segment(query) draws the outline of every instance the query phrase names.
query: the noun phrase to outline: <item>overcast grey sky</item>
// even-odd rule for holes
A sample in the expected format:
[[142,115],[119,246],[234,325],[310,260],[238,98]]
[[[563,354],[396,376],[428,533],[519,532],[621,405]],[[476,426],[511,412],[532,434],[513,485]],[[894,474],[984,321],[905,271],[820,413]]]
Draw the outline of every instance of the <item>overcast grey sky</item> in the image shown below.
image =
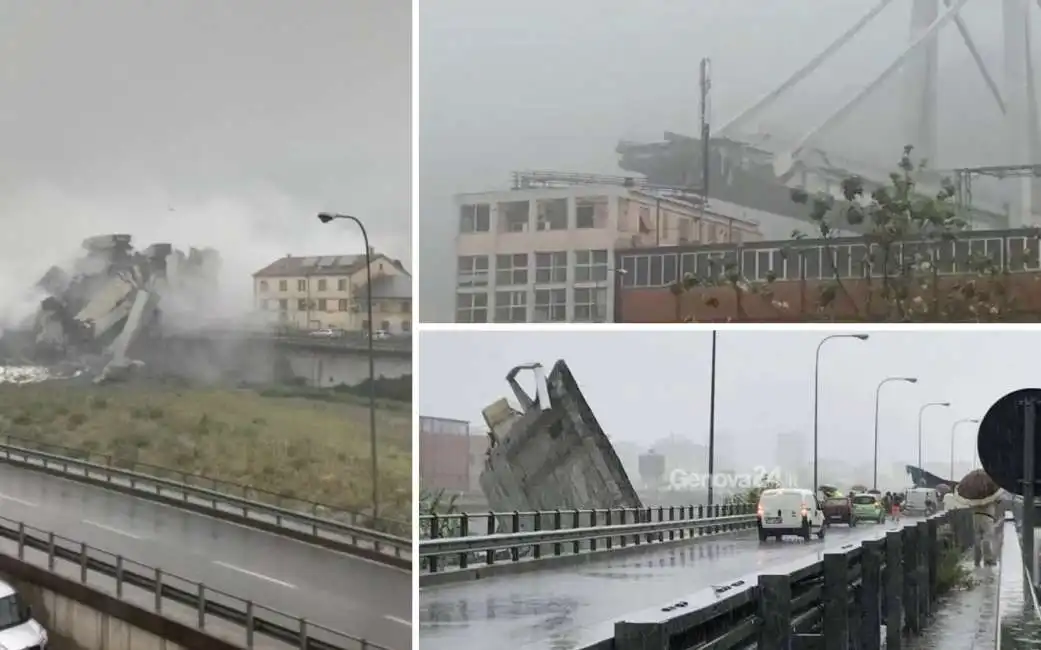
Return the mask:
[[[687,0],[566,0],[440,0],[419,3],[420,248],[422,320],[453,321],[454,250],[457,216],[452,203],[452,194],[508,188],[510,171],[527,168],[618,174],[614,147],[620,138],[656,140],[667,130],[689,134],[698,132],[698,60],[709,56],[713,62],[712,121],[718,126],[778,85],[859,19],[878,0]],[[751,125],[777,137],[797,139],[883,70],[905,47],[909,38],[910,0],[896,0],[855,41]],[[1001,116],[953,25],[941,34],[941,139],[938,166],[1002,164],[992,136]],[[895,124],[897,78],[821,140],[830,153],[894,166],[905,139]],[[971,2],[962,13],[993,74],[1001,76],[1000,2]],[[772,237],[788,236],[793,223],[765,228]],[[1036,27],[1041,30],[1041,12],[1033,11]]]
[[[673,433],[707,444],[709,417],[711,333],[707,332],[424,332],[419,335],[418,403],[420,415],[464,419],[483,424],[480,410],[500,397],[512,396],[504,379],[511,366],[539,361],[549,370],[557,359],[565,359],[604,430],[612,440],[649,444]],[[870,340],[838,339],[827,342],[820,353],[820,455],[858,462],[872,457],[875,388],[887,376],[917,376],[918,384],[894,382],[883,387],[880,403],[880,462],[916,462],[918,409],[927,402],[949,401],[952,407],[927,409],[923,429],[925,462],[945,466],[949,460],[951,426],[957,419],[982,417],[995,400],[1014,389],[1041,386],[1038,351],[1041,333],[999,332],[870,332]],[[717,338],[716,430],[727,449],[752,455],[758,463],[769,463],[777,433],[803,433],[812,450],[814,355],[821,338],[837,332],[776,332],[722,331]],[[956,459],[969,462],[975,453],[975,428],[961,425],[956,436]]]
[[82,237],[97,233],[128,232],[144,245],[157,241],[218,248],[225,257],[229,284],[248,288],[248,275],[280,255],[348,253],[363,250],[360,236],[344,223],[321,227],[313,215],[323,209],[352,213],[367,222],[373,246],[399,258],[409,259],[411,0],[179,0],[170,3],[135,0],[9,0],[0,4],[0,211],[6,234],[0,241],[0,305],[32,283],[58,255],[76,250]]

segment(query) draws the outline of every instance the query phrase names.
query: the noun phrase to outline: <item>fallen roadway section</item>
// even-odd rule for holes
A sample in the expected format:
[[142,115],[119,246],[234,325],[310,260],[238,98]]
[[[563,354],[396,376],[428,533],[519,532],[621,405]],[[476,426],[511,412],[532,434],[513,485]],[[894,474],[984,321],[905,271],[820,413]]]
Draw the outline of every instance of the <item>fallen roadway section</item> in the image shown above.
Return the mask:
[[754,576],[794,562],[817,563],[826,554],[917,522],[908,518],[905,522],[828,528],[824,540],[761,543],[751,532],[679,540],[663,544],[641,544],[636,552],[631,545],[570,566],[559,566],[549,571],[532,571],[420,588],[419,602],[420,637],[424,650],[456,650],[485,647],[488,638],[496,638],[503,645],[531,650],[562,647],[586,648],[612,637],[616,621],[627,618],[644,603],[689,601],[699,588],[711,594],[713,586],[732,584],[737,578],[754,582]]
[[[236,642],[278,642],[273,647],[282,647],[292,632],[298,642],[301,629],[312,630],[306,635],[323,644],[307,647],[401,649],[411,648],[411,572],[228,520],[219,513],[208,515],[80,481],[62,478],[35,468],[8,466],[0,469],[0,505],[7,518],[0,523],[3,551],[13,554],[22,548],[27,561],[65,575],[83,576],[85,561],[87,582],[131,601],[152,603],[168,617],[193,625],[215,621],[224,636],[238,635]],[[258,594],[251,603],[232,594]]]

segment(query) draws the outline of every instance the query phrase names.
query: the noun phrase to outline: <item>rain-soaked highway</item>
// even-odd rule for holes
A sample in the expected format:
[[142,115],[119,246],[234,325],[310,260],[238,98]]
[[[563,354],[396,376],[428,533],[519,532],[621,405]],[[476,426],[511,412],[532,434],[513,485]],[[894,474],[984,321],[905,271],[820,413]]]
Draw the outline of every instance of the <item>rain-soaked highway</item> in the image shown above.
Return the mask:
[[360,636],[390,648],[411,648],[411,573],[291,539],[127,495],[12,466],[0,465],[0,515],[60,535],[211,587],[314,622]]
[[853,529],[840,525],[829,528],[824,542],[795,540],[760,544],[754,533],[712,538],[635,555],[605,559],[569,568],[508,575],[419,589],[420,646],[425,650],[468,650],[488,647],[490,638],[500,647],[529,649],[573,650],[612,636],[614,622],[633,612],[674,601],[708,587],[755,575],[774,565],[781,565],[821,555],[823,551],[877,535],[884,529],[897,529],[898,523],[880,525],[863,524]]

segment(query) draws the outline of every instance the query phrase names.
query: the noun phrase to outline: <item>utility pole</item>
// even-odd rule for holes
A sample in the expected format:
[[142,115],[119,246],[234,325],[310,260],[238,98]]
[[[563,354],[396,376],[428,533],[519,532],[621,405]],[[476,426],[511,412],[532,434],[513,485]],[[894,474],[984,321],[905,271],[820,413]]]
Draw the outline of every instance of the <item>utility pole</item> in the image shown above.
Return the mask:
[[707,209],[709,193],[710,169],[710,164],[709,160],[710,152],[709,140],[710,136],[710,114],[711,66],[709,58],[703,58],[700,63],[700,129],[702,164],[702,191],[703,197],[702,214],[703,218]]

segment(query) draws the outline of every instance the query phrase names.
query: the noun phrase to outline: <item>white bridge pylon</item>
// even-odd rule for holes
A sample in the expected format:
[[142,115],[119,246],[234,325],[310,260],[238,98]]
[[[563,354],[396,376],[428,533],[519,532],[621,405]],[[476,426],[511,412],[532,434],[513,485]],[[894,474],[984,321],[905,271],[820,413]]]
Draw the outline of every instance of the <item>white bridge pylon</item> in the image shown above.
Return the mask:
[[[1003,31],[1003,78],[1000,84],[987,68],[960,12],[970,0],[911,0],[910,43],[880,74],[801,137],[794,146],[774,157],[777,176],[785,176],[817,143],[819,136],[844,118],[898,71],[904,70],[903,111],[904,143],[915,146],[916,156],[931,162],[936,160],[938,135],[939,87],[939,32],[954,23],[1003,118],[1001,131],[1005,165],[1041,165],[1041,127],[1031,50],[1030,8],[1034,5],[1041,11],[1041,0],[1001,0]],[[877,17],[894,0],[880,0],[864,16],[786,80],[721,127],[718,135],[738,139],[741,128],[827,61]],[[1031,222],[1031,215],[1041,208],[1033,205],[1032,187],[1039,179],[1028,177],[1007,179],[1010,228],[1021,227]],[[981,0],[996,6],[1000,0]]]

